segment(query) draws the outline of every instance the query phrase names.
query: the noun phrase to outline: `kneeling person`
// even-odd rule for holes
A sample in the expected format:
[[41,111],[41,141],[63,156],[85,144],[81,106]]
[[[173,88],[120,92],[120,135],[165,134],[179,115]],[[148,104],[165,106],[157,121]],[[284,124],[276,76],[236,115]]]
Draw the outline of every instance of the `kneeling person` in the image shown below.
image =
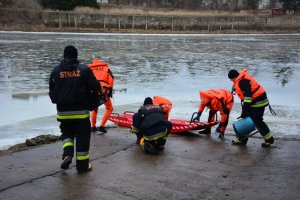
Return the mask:
[[172,128],[172,123],[168,121],[164,118],[164,109],[157,105],[153,105],[152,99],[148,96],[144,101],[144,105],[140,107],[137,113],[133,114],[133,123],[132,132],[137,135],[137,141],[145,152],[150,154],[157,155],[160,151],[164,149],[164,146],[169,132]]

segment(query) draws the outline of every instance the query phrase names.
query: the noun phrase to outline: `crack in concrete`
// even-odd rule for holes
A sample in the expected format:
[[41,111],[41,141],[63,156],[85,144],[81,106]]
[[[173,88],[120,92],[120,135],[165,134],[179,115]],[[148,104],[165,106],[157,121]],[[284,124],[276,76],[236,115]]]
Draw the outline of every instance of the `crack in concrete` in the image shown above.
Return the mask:
[[[34,178],[17,184],[12,185],[2,189],[0,189],[0,193],[9,189],[20,186],[21,185],[35,181],[41,179],[48,177],[53,177],[58,174],[66,170],[60,170],[58,171],[57,171],[53,173],[44,175],[44,176]],[[119,152],[124,151],[134,146],[136,146],[136,144],[131,144],[128,146],[118,150],[102,156],[97,157],[91,160],[92,161],[107,157],[115,154]],[[74,166],[73,166],[68,169],[70,169],[76,167]]]

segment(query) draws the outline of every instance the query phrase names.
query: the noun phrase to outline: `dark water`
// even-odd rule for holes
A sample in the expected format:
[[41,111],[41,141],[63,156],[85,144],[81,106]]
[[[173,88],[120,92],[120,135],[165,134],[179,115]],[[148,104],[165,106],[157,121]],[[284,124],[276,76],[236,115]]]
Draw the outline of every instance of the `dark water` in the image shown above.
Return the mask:
[[191,117],[187,114],[197,110],[199,98],[198,91],[210,88],[222,88],[231,89],[232,84],[227,77],[228,71],[233,68],[240,70],[247,66],[250,72],[266,89],[271,102],[283,116],[298,120],[299,115],[294,112],[300,108],[299,98],[300,84],[300,34],[278,35],[145,35],[111,34],[76,34],[0,32],[0,99],[2,103],[0,107],[2,112],[0,126],[37,118],[50,116],[55,114],[55,108],[47,97],[49,75],[52,69],[62,58],[64,46],[72,44],[77,47],[79,52],[79,58],[82,63],[90,63],[93,58],[97,57],[109,63],[116,78],[115,84],[114,105],[121,105],[142,102],[146,96],[160,95],[169,98],[174,104],[172,114],[176,117]]

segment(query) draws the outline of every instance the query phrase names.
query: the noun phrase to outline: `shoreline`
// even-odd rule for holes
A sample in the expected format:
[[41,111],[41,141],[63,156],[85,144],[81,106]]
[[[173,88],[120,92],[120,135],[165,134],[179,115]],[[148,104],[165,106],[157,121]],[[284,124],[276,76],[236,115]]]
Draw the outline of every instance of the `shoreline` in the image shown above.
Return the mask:
[[116,29],[106,29],[98,28],[100,29],[90,28],[51,28],[43,26],[37,25],[33,26],[29,25],[0,25],[0,31],[7,32],[13,31],[20,32],[43,32],[66,33],[103,33],[107,34],[112,33],[123,34],[295,34],[300,33],[300,29],[289,29],[281,30],[283,29],[257,30],[253,29],[253,30],[211,30],[210,31],[206,30],[191,30],[185,31],[159,30],[150,29],[146,30],[142,29],[120,29],[122,30]]
[[[46,134],[48,135],[40,135],[33,138],[28,139],[27,138],[25,142],[16,144],[9,147],[9,148],[2,150],[0,150],[0,157],[2,154],[9,153],[13,153],[26,150],[37,147],[41,147],[41,146],[49,144],[54,143],[60,140],[60,136],[51,134]],[[300,136],[294,135],[286,135],[284,136],[279,136],[275,137],[275,143],[277,140],[282,141],[300,141]],[[206,135],[197,134],[198,130],[195,131],[191,131],[183,133],[172,133],[171,135],[176,136],[174,137],[187,135],[204,136],[208,136]],[[126,127],[116,126],[109,126],[106,128],[111,129],[112,129],[116,128],[122,130],[122,129],[126,129]],[[258,134],[251,137],[253,139],[263,139],[261,138],[263,137]],[[230,137],[235,137],[235,135],[231,133],[225,135],[225,136],[232,138]],[[92,135],[96,135],[98,134],[92,133]],[[214,133],[209,134],[214,136]]]

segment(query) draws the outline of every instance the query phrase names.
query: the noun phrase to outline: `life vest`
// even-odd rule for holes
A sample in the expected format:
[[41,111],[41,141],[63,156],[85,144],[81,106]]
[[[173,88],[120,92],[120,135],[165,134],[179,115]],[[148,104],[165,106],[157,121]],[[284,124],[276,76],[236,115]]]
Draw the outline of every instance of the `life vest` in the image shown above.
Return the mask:
[[147,106],[143,106],[139,109],[141,109],[142,113],[143,120],[141,125],[140,127],[141,131],[143,129],[147,129],[159,123],[164,122],[165,122],[165,119],[163,113],[163,108],[157,105],[145,105]]
[[239,98],[243,101],[244,101],[244,97],[245,99],[243,92],[240,88],[239,86],[239,82],[243,79],[249,80],[250,82],[252,96],[252,100],[250,101],[254,101],[255,100],[263,94],[265,93],[265,91],[263,87],[259,84],[258,83],[253,77],[247,74],[248,69],[246,68],[239,73],[239,76],[235,79],[234,80],[234,89]]
[[157,105],[163,108],[164,112],[164,115],[167,120],[169,116],[169,112],[170,113],[172,108],[172,104],[168,99],[158,96],[154,96],[153,99],[153,104],[156,105]]
[[111,88],[113,87],[113,79],[109,73],[109,67],[108,63],[102,61],[96,58],[93,61],[93,63],[88,65],[91,69],[93,71],[94,75],[96,78],[100,83],[102,87]]

